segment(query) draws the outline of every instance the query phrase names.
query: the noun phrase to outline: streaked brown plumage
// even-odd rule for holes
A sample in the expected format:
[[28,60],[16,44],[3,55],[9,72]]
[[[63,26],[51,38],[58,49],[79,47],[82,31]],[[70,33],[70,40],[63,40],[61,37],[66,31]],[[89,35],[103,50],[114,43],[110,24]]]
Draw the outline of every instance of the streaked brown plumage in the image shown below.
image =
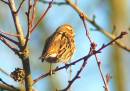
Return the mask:
[[47,62],[52,63],[56,63],[60,62],[67,63],[71,58],[75,50],[75,44],[74,37],[75,35],[73,29],[70,25],[66,24],[63,25],[57,28],[56,32],[47,39],[44,47],[43,52],[40,58],[42,59],[42,61],[46,60]]

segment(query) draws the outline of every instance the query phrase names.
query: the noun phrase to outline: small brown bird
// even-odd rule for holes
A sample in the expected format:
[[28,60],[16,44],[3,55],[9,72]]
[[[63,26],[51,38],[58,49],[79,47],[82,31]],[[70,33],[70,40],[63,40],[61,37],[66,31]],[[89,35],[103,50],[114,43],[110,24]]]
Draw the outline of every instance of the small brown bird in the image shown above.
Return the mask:
[[75,43],[74,38],[75,34],[73,30],[72,26],[68,25],[69,24],[64,24],[57,28],[56,32],[53,33],[55,34],[53,34],[46,40],[44,48],[42,54],[40,58],[41,58],[43,62],[44,60],[50,63],[56,63],[60,62],[67,63],[71,58],[74,53],[75,49]]

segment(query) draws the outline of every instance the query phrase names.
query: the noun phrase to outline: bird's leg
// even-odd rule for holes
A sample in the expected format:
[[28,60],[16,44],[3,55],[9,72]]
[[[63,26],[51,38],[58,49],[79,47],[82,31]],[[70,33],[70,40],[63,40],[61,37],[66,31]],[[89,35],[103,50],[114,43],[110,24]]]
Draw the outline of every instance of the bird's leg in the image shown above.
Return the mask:
[[50,69],[49,67],[50,72],[50,76],[53,74],[52,69],[52,63],[50,63]]

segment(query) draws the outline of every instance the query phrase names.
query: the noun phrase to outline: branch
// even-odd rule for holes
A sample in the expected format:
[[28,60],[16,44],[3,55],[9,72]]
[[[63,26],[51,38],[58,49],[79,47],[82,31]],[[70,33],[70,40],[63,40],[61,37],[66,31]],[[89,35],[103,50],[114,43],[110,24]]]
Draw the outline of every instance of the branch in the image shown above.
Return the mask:
[[49,1],[49,6],[47,8],[45,12],[43,12],[42,16],[40,18],[31,30],[30,32],[31,34],[42,21],[45,17],[47,13],[51,7],[53,2],[53,0],[50,2]]
[[[112,40],[116,38],[116,36],[106,31],[101,27],[94,21],[92,20],[82,11],[80,9],[76,4],[71,1],[73,0],[66,0],[67,3],[79,14],[79,16],[83,15],[86,20],[91,24],[94,26],[101,32],[105,35]],[[116,44],[123,49],[129,52],[130,52],[130,48],[126,46],[126,45],[121,42],[117,41],[115,41]]]
[[4,84],[0,84],[0,88],[5,89],[11,91],[20,91],[18,89],[13,86],[8,84],[5,82],[0,78],[0,82],[1,82]]

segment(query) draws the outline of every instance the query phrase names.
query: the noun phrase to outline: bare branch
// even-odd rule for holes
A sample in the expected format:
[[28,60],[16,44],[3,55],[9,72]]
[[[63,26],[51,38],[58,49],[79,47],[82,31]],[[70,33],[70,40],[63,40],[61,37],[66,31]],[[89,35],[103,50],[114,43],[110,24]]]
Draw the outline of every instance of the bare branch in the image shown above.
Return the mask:
[[47,11],[43,12],[42,16],[40,18],[31,30],[30,33],[32,33],[41,22],[45,17],[47,13],[51,7],[53,2],[53,0],[49,3],[49,5],[46,10]]

